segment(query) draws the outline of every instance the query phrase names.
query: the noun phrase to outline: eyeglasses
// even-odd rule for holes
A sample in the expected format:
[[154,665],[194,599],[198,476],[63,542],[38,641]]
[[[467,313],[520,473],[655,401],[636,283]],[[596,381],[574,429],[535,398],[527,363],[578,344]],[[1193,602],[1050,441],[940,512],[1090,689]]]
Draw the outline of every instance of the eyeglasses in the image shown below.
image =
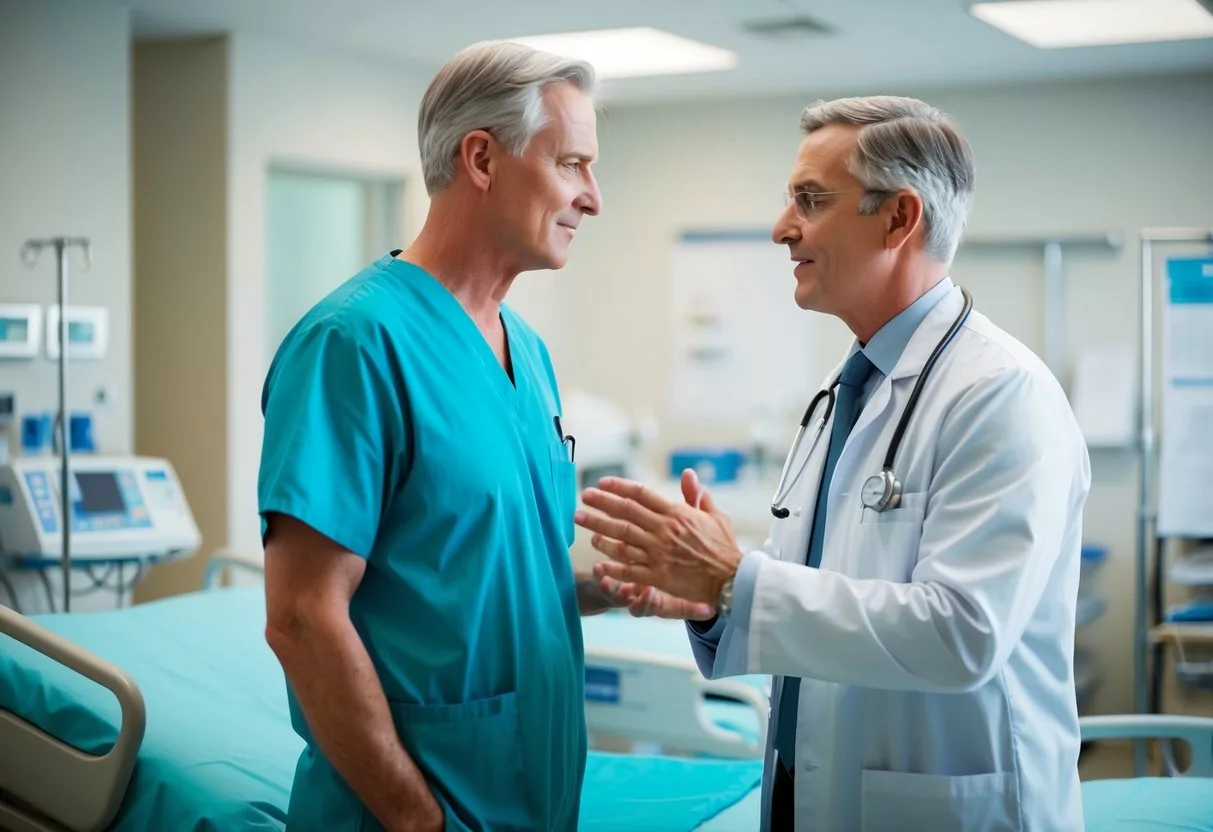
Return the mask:
[[826,196],[856,192],[879,194],[887,194],[887,192],[871,190],[864,188],[854,188],[841,190],[821,192],[802,190],[789,193],[785,191],[783,197],[785,209],[789,204],[794,203],[798,216],[803,219],[808,219],[818,212],[823,208],[826,201],[821,198]]

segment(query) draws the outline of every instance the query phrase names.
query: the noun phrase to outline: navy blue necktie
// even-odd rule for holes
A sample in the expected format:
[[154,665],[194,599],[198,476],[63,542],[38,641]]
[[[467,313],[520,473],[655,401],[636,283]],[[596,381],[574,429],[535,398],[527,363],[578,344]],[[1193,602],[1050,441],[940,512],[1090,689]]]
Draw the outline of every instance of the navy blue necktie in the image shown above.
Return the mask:
[[[808,565],[816,569],[821,561],[826,522],[827,498],[831,480],[839,455],[862,409],[860,405],[864,384],[875,367],[862,351],[857,351],[846,362],[840,375],[828,452],[817,497],[808,552]],[[798,698],[800,682],[799,677],[785,677],[780,699],[776,731],[775,747],[784,766],[790,771],[794,762]]]

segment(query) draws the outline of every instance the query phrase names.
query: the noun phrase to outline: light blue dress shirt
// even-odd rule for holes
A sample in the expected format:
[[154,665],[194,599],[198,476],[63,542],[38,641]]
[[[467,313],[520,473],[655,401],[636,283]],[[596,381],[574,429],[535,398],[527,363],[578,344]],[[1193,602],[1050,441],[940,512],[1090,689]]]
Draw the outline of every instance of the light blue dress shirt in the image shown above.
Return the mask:
[[[875,367],[864,387],[861,399],[861,408],[868,401],[876,388],[893,370],[913,335],[932,309],[954,287],[950,277],[946,277],[882,327],[862,349],[865,354]],[[749,552],[743,556],[734,580],[733,607],[730,620],[739,628],[747,629],[753,605],[757,575],[763,553]],[[726,654],[727,666],[718,669],[720,675],[744,675],[747,671],[747,645],[743,639],[740,644],[732,645]],[[708,631],[700,632],[693,626],[688,627],[691,637],[710,649],[718,645],[728,621],[718,617]]]

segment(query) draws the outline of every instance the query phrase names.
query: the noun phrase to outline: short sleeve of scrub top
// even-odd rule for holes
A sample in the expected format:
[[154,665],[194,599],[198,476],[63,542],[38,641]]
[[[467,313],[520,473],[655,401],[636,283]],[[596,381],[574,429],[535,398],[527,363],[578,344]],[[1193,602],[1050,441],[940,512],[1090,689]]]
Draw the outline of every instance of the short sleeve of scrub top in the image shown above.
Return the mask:
[[407,455],[404,419],[386,359],[384,337],[367,326],[331,318],[303,324],[288,336],[288,342],[276,358],[262,397],[266,428],[258,488],[264,538],[267,514],[282,513],[296,518],[358,556],[370,557],[383,508],[389,499],[399,464]]

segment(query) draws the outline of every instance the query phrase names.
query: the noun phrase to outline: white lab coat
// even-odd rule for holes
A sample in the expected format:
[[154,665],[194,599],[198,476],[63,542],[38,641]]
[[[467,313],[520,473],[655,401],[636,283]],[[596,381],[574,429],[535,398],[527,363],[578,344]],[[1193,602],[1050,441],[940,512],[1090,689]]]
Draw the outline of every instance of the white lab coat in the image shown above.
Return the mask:
[[[866,477],[879,472],[893,431],[926,358],[961,309],[961,291],[953,288],[919,326],[893,372],[875,388],[842,451],[831,483],[821,569],[805,567],[812,514],[828,443],[828,427],[785,504],[793,514],[774,523],[757,576],[749,626],[728,625],[714,656],[697,645],[696,654],[706,677],[727,666],[726,652],[745,642],[745,673],[801,676],[795,770],[796,830],[883,830],[1076,832],[1084,827],[1077,762],[1080,739],[1073,678],[1073,644],[1080,565],[1081,515],[1091,480],[1087,450],[1063,391],[1040,359],[975,310],[932,369],[893,466],[904,488],[900,508],[878,513],[861,507],[859,489]],[[769,738],[763,816],[767,816],[772,758]]]

